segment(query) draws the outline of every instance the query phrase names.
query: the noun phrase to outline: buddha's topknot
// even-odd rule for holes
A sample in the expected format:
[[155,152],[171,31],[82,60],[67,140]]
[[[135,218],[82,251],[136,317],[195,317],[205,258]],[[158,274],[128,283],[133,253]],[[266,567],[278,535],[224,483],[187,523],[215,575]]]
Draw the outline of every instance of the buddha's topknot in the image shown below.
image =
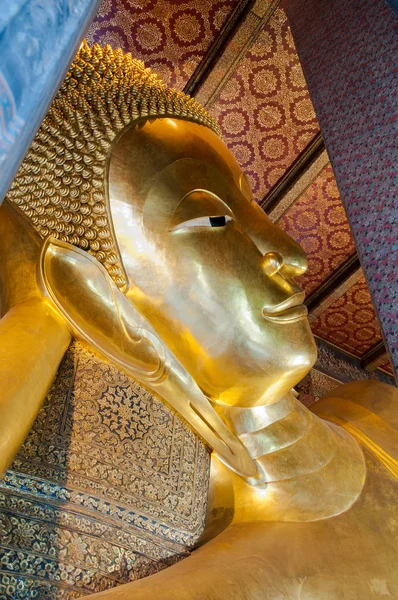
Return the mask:
[[178,117],[198,122],[211,128],[219,135],[218,126],[201,105],[181,92],[169,89],[142,63],[120,49],[114,50],[108,45],[100,47],[97,43],[91,48],[84,41],[20,168],[7,195],[7,199],[24,213],[42,238],[53,236],[88,251],[103,264],[118,286],[123,287],[126,282],[114,235],[105,193],[105,166],[110,146],[116,135],[127,125],[136,120],[162,116]]

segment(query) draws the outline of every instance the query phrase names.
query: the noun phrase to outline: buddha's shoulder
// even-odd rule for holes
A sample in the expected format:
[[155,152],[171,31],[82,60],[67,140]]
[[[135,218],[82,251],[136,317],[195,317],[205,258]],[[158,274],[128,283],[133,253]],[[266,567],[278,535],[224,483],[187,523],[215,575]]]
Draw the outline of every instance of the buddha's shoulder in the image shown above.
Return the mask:
[[353,435],[358,441],[369,449],[375,456],[398,479],[398,388],[373,380],[362,380],[343,385],[331,391],[311,408],[314,413],[323,418],[341,425]]
[[339,386],[328,393],[321,400],[311,407],[312,411],[320,416],[341,416],[341,418],[351,420],[360,414],[363,419],[366,415],[369,417],[373,415],[386,422],[398,433],[398,389],[392,386],[376,380],[360,380]]

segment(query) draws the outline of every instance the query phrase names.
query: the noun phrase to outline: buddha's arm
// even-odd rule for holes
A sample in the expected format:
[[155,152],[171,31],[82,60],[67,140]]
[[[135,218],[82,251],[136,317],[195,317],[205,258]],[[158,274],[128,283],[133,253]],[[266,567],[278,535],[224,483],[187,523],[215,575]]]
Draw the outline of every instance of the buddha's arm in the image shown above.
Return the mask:
[[398,391],[395,387],[373,380],[363,380],[349,383],[335,389],[330,392],[312,407],[312,411],[323,418],[341,425],[374,454],[374,455],[395,478],[398,478]]
[[0,210],[0,270],[2,317],[0,321],[0,476],[4,474],[29,431],[52,382],[71,338],[69,331],[63,320],[52,310],[40,293],[36,280],[36,263],[39,251],[39,243],[26,229],[24,223],[12,209],[4,205]]
[[0,475],[4,474],[27,435],[55,376],[59,365],[70,341],[69,331],[64,324],[43,300],[35,299],[12,307],[0,321]]

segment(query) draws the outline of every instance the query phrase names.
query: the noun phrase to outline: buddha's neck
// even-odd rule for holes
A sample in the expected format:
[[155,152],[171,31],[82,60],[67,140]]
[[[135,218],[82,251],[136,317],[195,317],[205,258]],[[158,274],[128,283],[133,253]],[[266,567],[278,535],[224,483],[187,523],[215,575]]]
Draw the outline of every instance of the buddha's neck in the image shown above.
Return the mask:
[[317,471],[328,464],[336,453],[336,441],[332,432],[326,423],[311,413],[308,409],[298,402],[292,392],[274,403],[250,408],[226,407],[219,408],[220,413],[264,471],[266,482],[272,482],[286,480]]
[[358,497],[361,492],[365,478],[365,469],[362,453],[353,438],[342,429],[319,418],[297,401],[293,394],[289,393],[284,397],[271,404],[249,408],[227,407],[218,405],[216,409],[236,434],[263,471],[267,485],[266,494],[259,506],[262,518],[269,520],[308,521],[322,519],[338,514],[348,509]]

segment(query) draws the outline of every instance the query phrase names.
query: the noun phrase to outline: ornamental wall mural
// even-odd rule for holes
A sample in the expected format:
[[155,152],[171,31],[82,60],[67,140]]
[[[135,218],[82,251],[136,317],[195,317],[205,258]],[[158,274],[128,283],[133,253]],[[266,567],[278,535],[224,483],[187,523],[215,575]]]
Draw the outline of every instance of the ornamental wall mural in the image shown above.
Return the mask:
[[160,401],[118,370],[93,355],[78,343],[73,343],[66,354],[50,392],[25,442],[4,479],[0,479],[0,598],[76,599],[155,573],[187,556],[203,530],[206,513],[210,457],[208,450],[186,424]]

